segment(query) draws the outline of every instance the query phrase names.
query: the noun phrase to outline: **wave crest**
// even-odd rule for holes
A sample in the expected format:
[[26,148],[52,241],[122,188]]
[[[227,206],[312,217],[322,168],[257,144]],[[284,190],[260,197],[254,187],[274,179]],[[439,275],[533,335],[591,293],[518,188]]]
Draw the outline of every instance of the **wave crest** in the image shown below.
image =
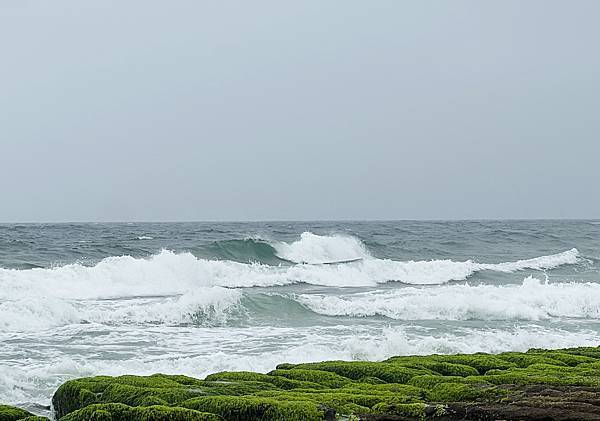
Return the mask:
[[[239,303],[242,292],[234,288],[275,286],[302,283],[335,287],[360,287],[395,281],[411,284],[442,284],[466,279],[475,272],[484,270],[510,272],[527,269],[548,269],[577,262],[578,250],[572,249],[559,254],[496,264],[483,264],[470,261],[460,262],[449,260],[411,261],[406,262],[378,259],[371,257],[349,263],[330,265],[301,264],[272,266],[264,264],[200,259],[189,253],[176,253],[165,250],[149,258],[109,257],[93,266],[73,264],[52,268],[16,269],[0,269],[0,328],[12,330],[41,328],[80,322],[117,323],[175,323],[220,324]],[[589,297],[600,298],[594,286],[588,286],[585,291],[579,286],[561,290],[554,286],[538,285],[539,291],[514,291],[509,288],[492,290],[481,287],[445,286],[431,293],[424,289],[401,289],[388,296],[328,297],[303,302],[319,313],[335,315],[341,307],[349,315],[369,315],[380,314],[394,318],[410,317],[427,318],[442,317],[443,310],[457,319],[468,318],[470,313],[481,313],[483,318],[501,317],[535,319],[552,315],[552,305],[559,309],[560,314],[573,314],[577,317],[597,317],[599,310],[590,301],[585,308],[581,304]],[[577,304],[562,304],[554,291],[577,294]],[[513,300],[517,310],[497,309],[493,299]],[[520,297],[519,293],[534,300],[545,296],[539,292],[548,293],[546,306]],[[412,294],[413,300],[422,302],[422,307],[416,308],[403,294]],[[457,299],[470,300],[476,304],[463,303],[461,308]],[[456,293],[454,302],[443,296]],[[487,302],[479,296],[482,292],[489,295]],[[520,288],[532,288],[525,282]],[[349,256],[328,254],[336,258]],[[423,294],[431,294],[426,301]]]
[[86,266],[78,263],[52,268],[38,268],[22,270],[12,269],[0,269],[0,299],[8,299],[32,293],[76,299],[111,298],[183,294],[196,288],[217,286],[234,288],[241,287],[259,287],[283,285],[300,282],[318,285],[342,287],[351,286],[370,286],[391,281],[397,281],[409,284],[442,284],[447,282],[464,280],[476,272],[485,270],[489,271],[512,272],[528,269],[538,270],[554,268],[566,264],[575,264],[578,258],[578,251],[573,249],[558,254],[517,261],[494,264],[483,264],[470,261],[460,262],[449,260],[411,261],[404,262],[371,258],[339,265],[321,265],[299,264],[291,266],[272,266],[259,263],[245,263],[200,259],[189,253],[176,253],[165,250],[148,258],[135,258],[128,256],[106,258],[94,266]]
[[143,297],[115,300],[81,300],[65,299],[60,297],[35,295],[4,301],[0,305],[0,329],[7,331],[27,331],[43,329],[72,324],[88,323],[113,324],[191,324],[203,326],[218,326],[226,324],[231,318],[236,316],[236,310],[240,307],[241,291],[218,287],[198,288],[178,296],[164,297]]
[[274,244],[277,255],[281,258],[295,263],[308,264],[323,264],[353,261],[371,257],[363,243],[355,237],[338,235],[326,236],[317,235],[310,232],[303,232],[299,240],[291,243],[282,242]]
[[310,310],[323,315],[361,317],[382,316],[398,320],[529,320],[535,321],[553,318],[585,318],[596,319],[600,318],[600,283],[551,283],[528,276],[520,285],[505,285],[501,286],[485,285],[472,286],[468,285],[446,285],[433,288],[422,288],[408,287],[392,291],[380,291],[340,296],[300,295],[295,299]]

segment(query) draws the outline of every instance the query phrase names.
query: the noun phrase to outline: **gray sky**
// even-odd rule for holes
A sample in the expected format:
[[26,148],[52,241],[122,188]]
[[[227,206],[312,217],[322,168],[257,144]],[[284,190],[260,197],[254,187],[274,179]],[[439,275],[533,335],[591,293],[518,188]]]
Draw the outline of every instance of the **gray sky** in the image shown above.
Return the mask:
[[551,218],[600,218],[600,1],[345,1],[55,1],[0,0],[0,221],[355,219]]

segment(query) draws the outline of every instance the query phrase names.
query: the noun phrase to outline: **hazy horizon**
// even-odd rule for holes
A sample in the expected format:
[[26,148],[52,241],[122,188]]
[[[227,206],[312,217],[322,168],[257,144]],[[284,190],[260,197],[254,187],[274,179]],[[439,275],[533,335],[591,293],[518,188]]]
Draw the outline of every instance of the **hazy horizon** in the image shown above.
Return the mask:
[[598,52],[600,2],[531,1],[418,3],[383,1],[367,4],[356,1],[323,3],[315,1],[287,4],[272,1],[220,3],[134,1],[127,3],[93,0],[82,4],[71,0],[55,2],[6,1],[0,8],[0,41],[4,65],[0,67],[0,174],[2,193],[0,222],[134,222],[302,221],[596,219],[600,217],[598,157],[600,153],[600,56]]
[[233,224],[272,223],[308,223],[312,222],[319,223],[364,223],[391,222],[450,222],[533,222],[572,221],[595,222],[600,221],[600,218],[476,218],[466,219],[462,218],[438,219],[410,219],[405,219],[276,219],[262,220],[258,219],[220,220],[216,219],[210,220],[123,220],[84,220],[62,221],[0,221],[0,225],[35,225],[86,224],[196,224],[225,224],[229,223]]

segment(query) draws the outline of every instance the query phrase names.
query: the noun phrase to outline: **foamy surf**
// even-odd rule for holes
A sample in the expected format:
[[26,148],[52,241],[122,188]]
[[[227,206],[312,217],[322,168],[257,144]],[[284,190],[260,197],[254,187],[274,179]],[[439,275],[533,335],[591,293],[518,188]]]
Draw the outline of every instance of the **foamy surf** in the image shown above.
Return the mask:
[[389,291],[378,291],[334,296],[330,295],[306,294],[299,295],[296,299],[310,310],[322,315],[359,317],[382,316],[397,320],[525,320],[532,321],[567,318],[596,319],[600,318],[600,283],[551,283],[531,277],[526,277],[520,285],[445,285],[432,288],[420,288],[410,287]]
[[314,234],[310,232],[303,232],[299,240],[291,243],[279,242],[272,245],[276,251],[277,256],[290,262],[308,264],[321,264],[342,263],[360,260],[371,257],[363,243],[355,237],[338,235],[324,236]]
[[[166,324],[194,322],[207,325],[224,324],[230,311],[239,306],[241,291],[235,288],[269,287],[301,283],[333,287],[364,287],[394,281],[410,284],[433,285],[462,280],[481,270],[510,272],[527,269],[548,269],[577,262],[578,251],[574,249],[562,253],[530,259],[494,264],[441,260],[404,262],[371,258],[346,264],[332,265],[297,264],[292,266],[277,266],[199,259],[189,253],[178,254],[165,250],[149,258],[110,257],[93,266],[73,264],[47,269],[9,270],[0,268],[0,327],[7,330],[24,331],[80,323],[159,323]],[[517,290],[509,286],[501,288],[485,287],[449,286],[432,291],[404,288],[386,295],[340,296],[301,296],[300,301],[310,309],[324,315],[339,315],[362,316],[379,315],[399,319],[453,318],[459,320],[472,318],[489,319],[518,318],[536,320],[557,314],[577,317],[598,316],[598,307],[585,299],[598,296],[597,284],[564,286],[530,285],[533,281],[528,281]],[[498,300],[512,300],[514,305],[504,308],[494,303]],[[544,295],[547,302],[536,304]],[[561,305],[560,294],[567,294]],[[329,257],[344,257],[329,253]]]
[[63,298],[82,299],[127,297],[149,295],[173,295],[185,293],[195,288],[217,286],[233,288],[278,286],[299,283],[338,287],[369,286],[394,281],[410,284],[442,284],[447,282],[464,280],[478,271],[516,272],[522,270],[545,270],[576,263],[579,255],[578,249],[572,249],[561,253],[516,261],[493,264],[468,261],[460,262],[449,260],[405,261],[370,258],[337,265],[298,264],[290,266],[274,266],[257,263],[250,264],[228,261],[199,259],[189,253],[176,253],[166,250],[148,258],[135,258],[128,256],[108,257],[92,267],[77,263],[53,268],[38,268],[22,270],[10,269],[0,269],[0,299],[35,295],[58,296]]
[[[109,354],[102,358],[89,358],[84,354],[75,355],[64,351],[59,344],[51,349],[44,347],[45,360],[23,361],[19,366],[6,361],[0,361],[0,395],[5,403],[48,402],[48,398],[60,384],[69,379],[97,375],[122,375],[127,374],[148,375],[156,373],[181,374],[202,378],[211,373],[227,370],[232,371],[245,370],[267,372],[284,362],[297,363],[330,360],[366,360],[379,361],[397,355],[413,355],[485,352],[524,351],[530,348],[563,348],[575,343],[581,346],[595,346],[600,340],[600,334],[587,330],[571,332],[558,328],[543,328],[535,326],[523,326],[504,329],[457,329],[441,333],[427,332],[398,327],[368,328],[341,326],[323,328],[261,328],[237,329],[229,328],[225,330],[173,328],[169,331],[143,328],[116,328],[111,335],[90,336],[82,351],[93,353],[102,348],[120,346],[120,358],[116,359]],[[152,352],[160,342],[165,342],[159,356]],[[60,345],[64,333],[59,330],[56,336]],[[135,342],[126,341],[121,344],[120,338],[135,338]],[[87,331],[94,333],[97,329],[91,325]],[[144,352],[140,352],[140,343],[144,346]]]
[[229,318],[238,308],[242,294],[240,290],[217,287],[202,287],[181,295],[154,297],[139,297],[123,299],[101,300],[77,300],[45,295],[35,295],[7,300],[0,303],[0,329],[6,331],[36,331],[73,324],[103,324],[107,325],[122,324],[163,324],[167,325],[184,324],[195,324],[205,326],[217,326],[226,324]]
[[82,224],[0,226],[0,304],[0,402],[47,404],[56,387],[65,380],[88,375],[174,373],[199,377],[222,370],[272,370],[277,363],[338,359],[384,359],[393,355],[484,351],[491,352],[600,344],[597,250],[600,232],[589,223],[567,222],[475,222],[290,223]]
[[[286,259],[311,262],[287,266],[200,259],[189,253],[176,253],[165,250],[148,258],[135,258],[128,256],[108,257],[92,267],[77,263],[51,268],[38,268],[22,270],[0,269],[0,327],[11,330],[25,330],[77,323],[139,322],[170,323],[185,322],[194,317],[213,324],[223,320],[228,309],[238,304],[241,293],[233,288],[269,287],[301,283],[334,287],[360,287],[395,281],[411,284],[439,284],[466,279],[478,271],[512,272],[526,269],[541,270],[576,263],[579,252],[575,249],[552,255],[495,264],[441,260],[417,261],[392,261],[373,258],[357,238],[345,236],[319,236],[304,232],[300,240],[290,243],[278,243],[273,246]],[[501,290],[454,286],[429,294],[430,305],[423,301],[423,291],[403,289],[390,295],[367,295],[350,299],[338,296],[302,298],[304,304],[322,314],[374,315],[379,314],[394,318],[408,317],[435,318],[447,313],[458,319],[468,319],[470,312],[478,312],[482,317],[522,317],[528,319],[540,318],[552,312],[550,301],[543,307],[521,302],[511,310],[515,315],[494,313],[493,296],[486,300],[475,296],[481,292],[499,295],[495,298],[517,298],[519,293],[507,287]],[[480,310],[455,305],[451,310],[445,297],[460,290],[464,300],[470,299],[482,306]],[[357,257],[363,260],[333,265],[316,264]],[[559,291],[558,287],[540,285],[534,299],[543,291]],[[419,315],[408,305],[420,296]],[[582,308],[573,310],[573,314],[586,314]],[[598,311],[590,304],[588,313]],[[96,300],[117,300],[100,302]],[[143,297],[163,297],[157,299]]]

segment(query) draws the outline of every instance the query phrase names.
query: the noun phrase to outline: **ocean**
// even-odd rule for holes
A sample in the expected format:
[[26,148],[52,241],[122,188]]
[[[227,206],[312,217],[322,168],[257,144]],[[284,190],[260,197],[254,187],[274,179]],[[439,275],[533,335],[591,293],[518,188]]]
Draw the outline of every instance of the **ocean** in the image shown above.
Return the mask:
[[279,363],[340,359],[379,360],[395,355],[440,353],[522,351],[535,347],[552,348],[600,344],[600,221],[418,221],[349,222],[156,223],[0,224],[0,403],[15,404],[42,412],[57,387],[67,379],[96,375],[171,373],[200,377],[222,370],[270,371]]

